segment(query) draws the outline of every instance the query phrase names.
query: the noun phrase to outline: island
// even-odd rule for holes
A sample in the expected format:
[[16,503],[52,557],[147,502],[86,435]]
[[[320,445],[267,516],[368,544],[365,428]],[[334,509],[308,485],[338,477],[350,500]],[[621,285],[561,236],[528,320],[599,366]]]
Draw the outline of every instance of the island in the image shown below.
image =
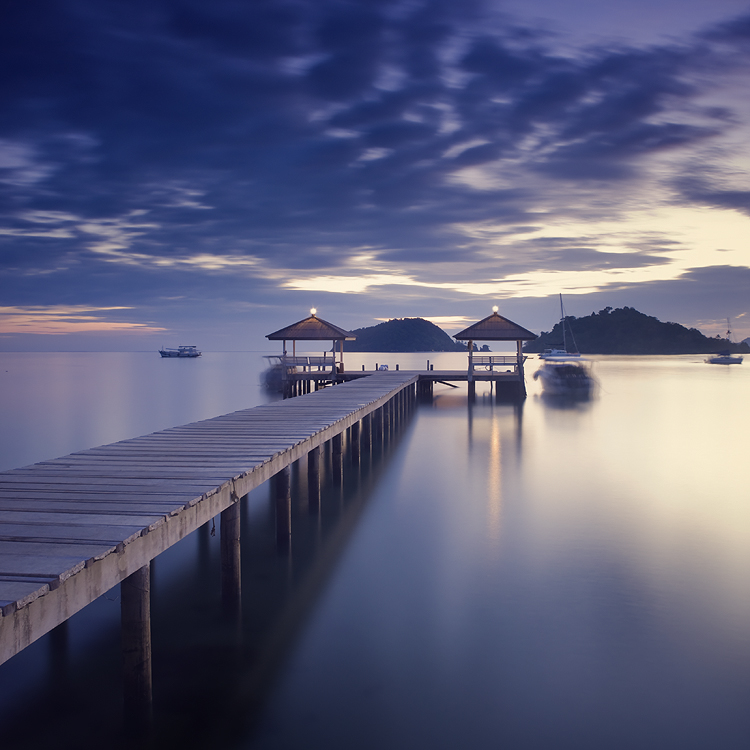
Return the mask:
[[355,352],[438,352],[467,351],[466,345],[455,341],[439,327],[427,320],[420,318],[397,318],[372,326],[353,330],[352,334],[357,337],[355,341],[344,341],[344,351]]
[[[688,328],[676,323],[660,321],[656,318],[642,313],[631,307],[616,308],[608,307],[585,317],[566,316],[565,321],[568,350],[591,354],[704,354],[725,351],[740,353],[750,353],[750,346],[745,342],[735,343],[721,337],[707,337],[695,328]],[[546,349],[563,348],[563,332],[561,323],[557,323],[550,332],[542,332],[538,338],[524,346],[524,351],[530,353],[542,352]]]

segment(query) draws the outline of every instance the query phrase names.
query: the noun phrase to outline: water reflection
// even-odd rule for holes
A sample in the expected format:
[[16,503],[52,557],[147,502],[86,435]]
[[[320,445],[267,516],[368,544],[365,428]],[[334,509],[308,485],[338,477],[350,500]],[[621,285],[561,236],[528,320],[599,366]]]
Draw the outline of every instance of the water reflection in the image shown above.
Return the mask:
[[[292,465],[288,510],[291,535],[280,545],[274,483],[267,483],[241,501],[241,612],[228,612],[222,607],[220,535],[218,517],[155,559],[152,564],[152,629],[154,669],[155,746],[229,747],[249,734],[279,666],[353,534],[384,469],[404,435],[396,432],[384,446],[376,443],[354,464],[345,442],[342,462],[330,450],[320,453],[320,504],[311,503],[307,484],[308,468],[306,458]],[[71,647],[69,634],[77,632],[99,601],[1,667],[5,690],[0,691],[0,713],[6,743],[23,742],[23,748],[96,748],[104,736],[108,746],[127,746],[120,728],[120,654],[117,589],[107,595],[117,616],[98,626],[98,645],[91,644],[81,652]],[[17,675],[30,665],[41,672],[22,701],[14,702],[6,692]],[[29,722],[43,711],[48,720],[28,737]]]
[[[524,405],[501,404],[483,393],[470,405],[465,390],[435,389],[435,403],[423,406],[385,457],[377,450],[357,468],[345,463],[343,482],[333,485],[331,453],[321,458],[322,491],[318,515],[305,490],[306,462],[292,472],[292,544],[282,555],[276,547],[274,507],[268,488],[256,491],[242,507],[242,642],[221,618],[218,543],[206,527],[157,559],[154,572],[156,700],[163,731],[185,746],[268,748],[556,747],[595,748],[745,748],[750,731],[747,704],[750,694],[750,511],[742,472],[750,445],[748,431],[733,428],[750,387],[750,370],[719,371],[689,358],[666,358],[598,358],[597,367],[604,390],[595,401],[560,408],[541,398],[534,382]],[[70,623],[66,660],[51,660],[49,640],[1,668],[0,692],[25,681],[24,667],[54,670],[65,691],[38,693],[21,708],[5,695],[3,725],[26,728],[60,702],[66,717],[45,739],[60,747],[81,730],[112,745],[119,698],[119,610],[115,590]]]

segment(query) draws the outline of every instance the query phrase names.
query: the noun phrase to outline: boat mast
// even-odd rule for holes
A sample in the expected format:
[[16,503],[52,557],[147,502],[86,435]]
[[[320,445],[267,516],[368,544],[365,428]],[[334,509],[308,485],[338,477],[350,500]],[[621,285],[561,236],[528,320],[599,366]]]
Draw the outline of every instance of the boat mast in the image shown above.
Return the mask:
[[563,335],[563,349],[567,354],[567,345],[565,327],[565,319],[563,306],[562,295],[560,292],[559,296],[560,300],[561,318],[561,324]]

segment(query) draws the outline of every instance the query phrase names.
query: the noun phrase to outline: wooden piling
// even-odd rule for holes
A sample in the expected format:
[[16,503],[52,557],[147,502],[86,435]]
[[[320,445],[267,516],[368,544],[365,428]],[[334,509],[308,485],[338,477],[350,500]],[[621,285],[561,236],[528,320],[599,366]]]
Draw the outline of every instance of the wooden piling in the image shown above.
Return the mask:
[[361,442],[362,448],[365,452],[369,452],[372,444],[372,414],[368,414],[363,417],[362,422]]
[[225,614],[231,617],[237,616],[241,611],[241,557],[240,534],[240,501],[238,500],[221,512],[220,519],[221,590],[222,606]]
[[351,460],[353,465],[359,465],[361,458],[361,424],[359,420],[351,425],[351,445],[350,443]]
[[343,435],[340,433],[332,437],[331,441],[332,451],[332,468],[333,480],[335,484],[340,484],[343,479]]
[[308,452],[307,458],[308,462],[308,506],[311,511],[318,511],[320,508],[320,447],[316,446]]
[[372,413],[373,440],[377,446],[381,446],[383,439],[383,425],[384,427],[383,407],[381,407]]
[[124,727],[128,734],[139,736],[147,734],[151,726],[153,710],[150,611],[150,562],[121,581],[121,627],[122,649]]
[[284,546],[288,545],[292,531],[291,522],[291,467],[287,466],[279,471],[274,477],[274,487],[276,518],[276,530],[277,542]]

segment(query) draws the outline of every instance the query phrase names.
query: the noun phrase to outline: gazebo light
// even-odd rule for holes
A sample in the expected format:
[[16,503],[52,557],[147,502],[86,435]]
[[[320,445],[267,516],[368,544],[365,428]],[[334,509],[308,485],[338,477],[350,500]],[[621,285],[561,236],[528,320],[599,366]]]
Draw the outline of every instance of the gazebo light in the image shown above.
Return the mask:
[[315,316],[317,309],[313,307],[313,308],[310,309],[310,312],[312,316]]
[[492,307],[492,309],[493,313],[497,313],[499,308],[498,307],[497,305],[496,305]]

